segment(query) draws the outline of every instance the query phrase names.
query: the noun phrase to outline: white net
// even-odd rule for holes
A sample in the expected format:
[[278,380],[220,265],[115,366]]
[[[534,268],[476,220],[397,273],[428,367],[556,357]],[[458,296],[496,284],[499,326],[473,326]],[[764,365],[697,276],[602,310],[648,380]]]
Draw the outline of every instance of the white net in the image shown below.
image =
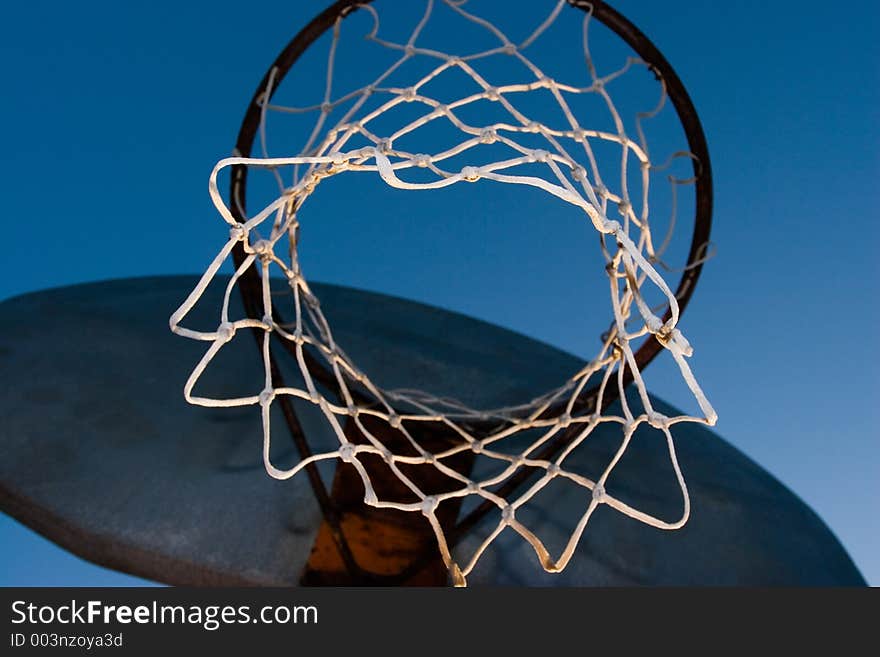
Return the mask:
[[[210,196],[229,229],[229,238],[191,294],[169,320],[176,334],[211,343],[184,386],[188,402],[211,407],[258,406],[262,414],[265,468],[271,476],[283,480],[322,460],[338,459],[356,469],[363,483],[365,504],[423,515],[435,532],[438,548],[455,584],[460,586],[501,531],[513,530],[531,545],[543,568],[554,573],[566,568],[596,507],[605,505],[656,528],[675,529],[686,523],[690,507],[686,485],[676,457],[671,428],[681,422],[714,424],[716,416],[687,364],[692,348],[678,329],[679,309],[677,298],[657,269],[669,235],[655,245],[649,222],[648,201],[649,173],[663,166],[651,161],[640,121],[657,113],[664,104],[663,81],[658,106],[636,117],[637,139],[630,138],[608,90],[609,82],[645,63],[631,56],[623,67],[604,77],[598,74],[589,49],[590,12],[583,13],[582,52],[591,83],[581,87],[552,78],[527,55],[564,9],[566,1],[553,2],[532,33],[518,43],[459,0],[437,2],[467,24],[480,28],[497,43],[487,50],[450,54],[420,45],[420,36],[436,8],[431,0],[405,42],[380,37],[380,13],[369,4],[362,7],[374,20],[368,40],[396,55],[393,64],[364,86],[340,92],[334,86],[334,58],[342,35],[341,18],[332,30],[323,99],[311,106],[293,107],[270,104],[274,70],[261,103],[263,115],[259,137],[264,157],[230,157],[218,162],[210,177]],[[428,190],[464,183],[523,185],[540,189],[581,212],[598,235],[610,292],[612,323],[596,356],[559,387],[527,403],[503,408],[471,409],[464,402],[418,390],[382,390],[339,345],[300,267],[298,214],[317,186],[327,178],[352,173],[378,175],[389,187],[406,190]],[[615,497],[607,482],[639,426],[646,424],[663,433],[682,498],[682,516],[668,521],[649,515]],[[338,448],[313,454],[288,469],[279,469],[270,459],[272,405],[285,395],[317,406],[338,439]],[[243,397],[220,399],[193,394],[200,377],[221,349],[243,328],[262,330],[263,388]],[[517,512],[557,477],[591,491],[566,545],[555,555],[517,517]],[[635,358],[633,345],[654,335],[674,361],[703,414],[668,417],[654,409]],[[457,564],[436,511],[445,501],[476,496],[498,508],[500,520],[471,556]],[[235,165],[271,170],[278,184],[278,198],[240,222],[217,187],[220,172]],[[217,329],[204,331],[184,327],[181,323],[239,244],[247,256],[228,283]],[[589,447],[588,437],[602,423],[618,423],[622,436],[619,449],[597,479],[566,468],[571,453]],[[273,113],[316,117],[305,146],[289,157],[267,157],[266,115]],[[230,299],[242,274],[256,266],[262,276],[262,319],[230,317]],[[436,122],[445,122],[459,134],[459,141],[440,150],[411,151],[398,145]],[[569,100],[583,94],[602,98],[616,129],[600,130],[581,126]],[[411,502],[379,498],[364,456],[382,459],[389,470],[413,495]],[[273,339],[290,343],[302,378],[296,385],[280,386],[273,379],[270,354]],[[431,82],[453,71],[467,75],[477,90],[448,103],[431,96]],[[466,451],[497,462],[502,467],[488,478],[474,479],[448,465],[449,458]],[[440,452],[429,452],[418,439],[418,423],[441,423],[456,441]],[[407,473],[414,468],[436,469],[457,484],[439,495],[422,490]],[[561,112],[558,126],[536,120],[521,105],[520,100],[540,92]],[[525,81],[498,85],[480,72],[484,61],[506,59]],[[409,61],[417,59],[433,62],[427,73],[400,87],[387,81]],[[493,491],[524,467],[540,472],[525,489],[504,497]],[[507,120],[478,123],[460,117],[466,108],[487,103],[506,113]],[[386,424],[406,440],[406,450],[393,450],[367,426],[366,417]],[[391,129],[377,127],[381,119],[404,104],[421,109],[417,117]],[[595,144],[615,144],[620,158],[609,168],[616,185],[603,178]],[[288,281],[293,306],[276,310],[270,281],[279,274]],[[332,395],[316,382],[307,353],[318,359],[333,376],[337,390]],[[537,458],[542,446],[563,433],[572,437],[553,459]],[[503,441],[528,433],[538,437],[514,455],[499,448]],[[583,413],[576,401],[591,387],[597,390],[595,405]],[[635,407],[622,392],[630,375],[642,408]],[[607,397],[619,397],[622,414],[605,413]],[[640,170],[638,191],[632,192],[629,171],[634,160]],[[344,428],[354,424],[366,440],[352,443]],[[470,427],[489,418],[495,428],[477,433]],[[645,290],[650,285],[664,302],[649,303]],[[291,320],[282,325],[275,318],[286,311]],[[448,166],[465,158],[465,166]]]

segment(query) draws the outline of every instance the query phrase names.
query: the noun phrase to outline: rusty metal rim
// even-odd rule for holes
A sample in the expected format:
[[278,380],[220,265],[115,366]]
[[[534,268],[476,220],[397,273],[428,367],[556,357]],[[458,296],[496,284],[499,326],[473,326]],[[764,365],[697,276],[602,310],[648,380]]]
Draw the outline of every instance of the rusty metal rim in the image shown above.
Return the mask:
[[[593,13],[593,17],[615,33],[633,49],[666,84],[666,91],[684,130],[692,158],[696,197],[694,225],[688,260],[675,292],[682,314],[691,299],[702,270],[702,260],[710,239],[713,196],[711,166],[705,136],[695,108],[682,82],[662,53],[636,26],[602,0],[567,0],[571,6]],[[249,157],[260,123],[262,98],[268,101],[302,53],[336,22],[372,0],[338,0],[317,16],[288,43],[269,68],[250,101],[237,138],[236,151],[243,157]],[[334,503],[315,468],[309,467],[308,475],[325,518],[331,524],[338,549],[351,572],[365,575],[352,557],[338,523]],[[241,278],[239,284],[245,311],[250,318],[262,317],[260,278],[255,268],[249,268]],[[238,201],[231,204],[234,217],[241,222],[246,204],[247,166],[237,165],[232,170],[230,196]],[[287,398],[279,398],[286,422],[301,456],[306,459],[311,453],[292,405]],[[487,501],[457,523],[450,539],[451,545],[492,509]],[[648,338],[635,353],[635,361],[640,370],[647,366],[663,348],[657,340]],[[334,390],[338,390],[334,376],[315,358],[306,352],[307,364],[314,378]],[[538,458],[552,458],[572,438],[570,429],[544,447]],[[592,388],[584,391],[574,406],[577,411],[593,412],[598,389]],[[524,482],[531,473],[524,469],[510,478],[496,493],[506,496]],[[240,267],[246,256],[240,245],[232,251],[236,267]],[[486,431],[492,427],[475,423],[469,427],[473,432]],[[544,415],[560,414],[564,402],[547,410]],[[616,400],[616,392],[611,391],[603,399],[606,406]],[[624,372],[625,384],[632,382],[632,371]],[[273,374],[280,376],[280,371],[272,358]],[[367,396],[359,396],[357,401],[370,401]],[[291,347],[281,341],[286,350]],[[671,315],[667,311],[664,321]],[[269,88],[271,75],[273,86]]]
[[[666,59],[648,38],[626,18],[601,0],[568,0],[571,5],[586,11],[592,9],[593,17],[617,34],[665,81],[668,95],[683,127],[693,159],[696,201],[694,229],[689,250],[688,265],[680,279],[675,293],[682,313],[691,299],[702,270],[700,259],[704,256],[710,238],[713,195],[710,159],[704,133],[694,106],[682,82]],[[270,72],[274,70],[274,85],[270,90],[269,98],[304,51],[327,30],[331,28],[338,17],[344,17],[373,0],[338,0],[315,18],[283,49],[261,81],[249,104],[237,138],[236,149],[244,157],[249,156],[259,125],[261,112],[259,102],[269,87]],[[246,311],[250,317],[261,318],[258,289],[259,279],[255,270],[251,269],[242,277],[240,286]],[[239,201],[233,205],[234,216],[241,221],[240,208],[246,208],[247,167],[238,165],[233,170],[230,194]],[[639,369],[646,367],[663,348],[656,339],[649,339],[636,351],[635,358]],[[329,371],[315,359],[310,358],[309,367],[321,382],[335,387]],[[238,247],[233,254],[237,267],[244,260],[244,252]]]

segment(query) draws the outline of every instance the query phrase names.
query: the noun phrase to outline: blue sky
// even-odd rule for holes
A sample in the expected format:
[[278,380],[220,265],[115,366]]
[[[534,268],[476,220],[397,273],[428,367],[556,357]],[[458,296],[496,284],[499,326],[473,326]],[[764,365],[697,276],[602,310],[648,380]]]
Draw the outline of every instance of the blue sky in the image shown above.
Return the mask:
[[[837,15],[822,2],[681,2],[677,6],[644,0],[620,0],[613,4],[650,36],[683,78],[702,119],[713,162],[716,196],[713,235],[719,254],[709,263],[682,325],[697,353],[692,364],[721,416],[717,431],[788,485],[821,515],[842,541],[869,582],[880,585],[880,509],[877,342],[870,338],[878,324],[878,131],[875,124],[880,98],[880,60],[875,35],[880,16],[876,3],[853,2]],[[216,160],[229,154],[246,103],[268,64],[296,30],[323,7],[324,1],[268,2],[249,6],[217,0],[210,3],[29,2],[7,7],[0,35],[4,97],[0,111],[5,126],[2,172],[8,246],[0,260],[0,298],[52,286],[116,277],[199,272],[220,245],[223,236],[207,194],[207,176]],[[443,251],[430,248],[431,224],[387,235],[386,248],[363,258],[355,234],[333,252],[313,251],[310,277],[421,299],[508,325],[580,354],[580,327],[539,311],[551,297],[518,299],[504,284],[507,265],[484,260],[485,270],[449,267]],[[135,581],[73,558],[4,516],[0,520],[0,584],[106,584]],[[550,231],[528,261],[539,271],[553,272],[568,245]],[[653,387],[657,394],[679,404],[677,389],[664,389],[662,376]],[[408,240],[416,242],[408,255],[398,248]],[[514,252],[524,244],[513,240],[505,246]],[[486,285],[469,285],[474,276]]]

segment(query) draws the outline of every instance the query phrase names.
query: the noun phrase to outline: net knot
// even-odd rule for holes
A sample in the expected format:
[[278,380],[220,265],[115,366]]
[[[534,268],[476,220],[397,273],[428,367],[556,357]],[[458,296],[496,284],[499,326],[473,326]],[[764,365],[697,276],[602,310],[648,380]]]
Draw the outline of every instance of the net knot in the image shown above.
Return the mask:
[[413,156],[412,160],[415,166],[422,168],[424,168],[428,166],[431,160],[430,156],[426,154],[417,154]]
[[439,503],[436,497],[430,495],[423,498],[421,505],[421,509],[422,513],[426,516],[432,515],[435,511]]
[[461,169],[461,175],[463,179],[469,182],[475,182],[480,179],[480,174],[477,168],[472,166],[467,166]]
[[487,87],[484,92],[484,97],[491,101],[500,101],[500,93],[497,87]]
[[592,490],[592,499],[598,503],[602,503],[606,501],[607,495],[604,486],[600,483],[596,483]]
[[664,415],[656,412],[652,412],[647,415],[647,420],[649,425],[654,428],[662,430],[668,427],[669,422],[668,418]]
[[253,253],[262,260],[269,258],[272,254],[272,245],[270,241],[263,239],[259,239],[252,246]]
[[219,326],[217,330],[217,339],[224,343],[229,342],[234,336],[236,331],[235,327],[232,323],[226,322],[222,322]]
[[259,402],[261,406],[266,407],[270,406],[274,400],[276,395],[275,391],[270,388],[262,391],[259,395]]
[[502,519],[505,524],[510,524],[514,521],[515,517],[515,507],[510,504],[505,504],[501,509],[501,513]]
[[497,142],[498,136],[496,130],[492,128],[483,128],[480,133],[480,142],[484,144],[491,144]]
[[620,223],[616,221],[612,220],[606,220],[602,227],[604,233],[609,234],[613,234],[617,235],[622,231]]
[[664,324],[661,328],[655,335],[660,343],[666,347],[672,349],[676,349],[686,356],[691,356],[693,352],[693,348],[684,336],[678,329],[673,327],[669,324]]
[[355,459],[355,447],[352,443],[346,442],[340,446],[338,451],[340,459],[345,463],[352,463]]
[[545,163],[550,159],[550,153],[547,151],[542,149],[538,149],[531,152],[531,159],[536,162]]
[[243,241],[247,236],[247,231],[242,224],[236,224],[230,228],[229,235],[231,240],[236,241]]

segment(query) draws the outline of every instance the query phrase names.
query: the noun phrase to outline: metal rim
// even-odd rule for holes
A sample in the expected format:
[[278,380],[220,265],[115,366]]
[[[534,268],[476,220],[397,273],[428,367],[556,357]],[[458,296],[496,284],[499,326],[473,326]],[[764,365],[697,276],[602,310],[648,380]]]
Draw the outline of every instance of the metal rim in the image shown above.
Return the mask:
[[[688,255],[688,263],[678,283],[675,294],[682,314],[688,305],[702,271],[702,259],[710,239],[713,195],[711,167],[706,139],[695,108],[682,82],[662,53],[636,26],[602,0],[568,0],[570,5],[588,12],[592,10],[593,17],[610,29],[632,48],[666,84],[667,93],[684,130],[690,151],[694,156],[692,163],[695,179],[695,209],[694,228]],[[269,98],[304,51],[340,18],[344,17],[373,0],[338,0],[314,19],[291,40],[268,69],[251,100],[241,126],[236,143],[236,151],[244,157],[249,156],[259,127],[261,111],[259,104],[268,88]],[[258,286],[259,280],[255,270],[250,269],[241,279],[240,286],[246,311],[250,317],[260,317]],[[233,168],[230,193],[239,202],[232,205],[235,218],[242,221],[241,209],[246,207],[247,166],[238,165]],[[634,354],[639,369],[646,367],[664,347],[655,339],[647,339]],[[332,383],[332,376],[323,365],[313,360],[309,364],[324,382]],[[240,246],[232,252],[236,266],[240,266],[246,256]],[[274,71],[274,85],[269,87],[271,71]]]
[[[687,308],[702,270],[702,260],[710,238],[713,193],[710,161],[705,136],[695,108],[682,82],[670,64],[653,43],[632,23],[602,0],[566,0],[571,6],[587,12],[621,38],[666,83],[666,91],[685,133],[691,154],[695,185],[695,207],[694,228],[686,266],[675,291],[681,314]],[[249,156],[259,128],[261,113],[260,100],[269,99],[304,51],[332,26],[338,18],[346,16],[372,0],[338,0],[317,16],[288,43],[269,68],[250,101],[237,138],[236,151],[243,157]],[[335,504],[314,467],[308,467],[307,472],[321,510],[333,533],[333,540],[350,571],[363,574],[348,548],[339,523]],[[252,318],[261,318],[261,281],[256,269],[250,267],[238,281],[245,311]],[[238,201],[231,204],[235,219],[242,222],[246,201],[247,166],[237,165],[232,169],[230,195]],[[309,456],[311,451],[292,405],[287,398],[280,398],[282,411],[294,442],[302,458]],[[484,502],[455,524],[448,537],[450,548],[491,510],[491,503]],[[639,371],[647,366],[663,348],[658,340],[648,338],[636,352],[635,359]],[[338,390],[334,376],[315,358],[306,352],[307,364],[313,377],[333,390]],[[570,429],[563,432],[545,446],[536,458],[553,458],[574,436]],[[595,410],[598,388],[582,391],[572,410],[591,412]],[[495,493],[506,497],[528,478],[528,470],[512,475]],[[239,244],[232,252],[236,267],[240,267],[246,256]],[[545,410],[544,416],[558,415],[565,406],[564,402]],[[613,390],[603,397],[603,408],[615,401],[617,393]],[[410,571],[417,569],[433,557],[427,555],[411,565]],[[475,432],[492,428],[474,421],[468,428]],[[273,377],[281,377],[274,358],[270,357]],[[624,373],[624,384],[628,385],[634,376],[628,367]],[[426,431],[431,432],[430,424],[426,423]],[[671,316],[668,310],[663,321]]]

